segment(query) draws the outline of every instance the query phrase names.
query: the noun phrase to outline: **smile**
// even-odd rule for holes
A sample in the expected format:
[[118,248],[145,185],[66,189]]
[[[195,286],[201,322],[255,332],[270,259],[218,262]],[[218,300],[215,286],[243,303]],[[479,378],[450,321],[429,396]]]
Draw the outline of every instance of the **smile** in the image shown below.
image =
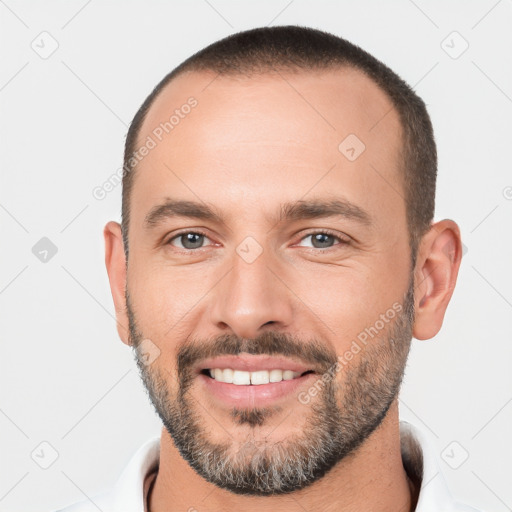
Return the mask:
[[284,381],[292,380],[312,372],[308,371],[302,373],[297,371],[277,369],[268,370],[248,371],[236,370],[229,368],[206,369],[205,373],[218,382],[232,384],[240,386],[257,385],[262,385],[272,383],[278,383]]
[[261,407],[270,406],[278,401],[294,399],[303,387],[307,385],[310,379],[314,379],[317,371],[312,364],[286,357],[267,355],[254,355],[245,353],[234,355],[227,355],[210,358],[200,361],[196,365],[195,370],[202,393],[209,397],[222,407]]

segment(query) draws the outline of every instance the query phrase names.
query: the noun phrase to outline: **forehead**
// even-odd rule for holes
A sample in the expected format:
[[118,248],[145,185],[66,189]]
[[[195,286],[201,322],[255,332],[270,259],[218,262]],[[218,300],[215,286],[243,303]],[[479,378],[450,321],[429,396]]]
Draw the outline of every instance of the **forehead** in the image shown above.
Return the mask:
[[373,208],[400,198],[401,185],[400,160],[402,130],[398,115],[387,95],[370,79],[361,72],[350,68],[308,72],[283,72],[252,75],[218,75],[212,72],[187,72],[173,80],[156,98],[142,125],[138,139],[138,147],[151,144],[151,149],[138,164],[132,198],[145,211],[164,197],[178,195],[209,202],[221,200],[227,205],[243,197],[246,204],[264,205],[273,201],[296,199],[315,187],[314,192],[345,192],[360,203],[373,203]]
[[[254,135],[265,135],[267,139],[275,140],[287,135],[300,135],[310,138],[316,129],[320,127],[320,133],[324,138],[331,130],[334,142],[348,130],[357,131],[362,139],[372,139],[379,134],[397,142],[401,139],[401,125],[396,112],[388,96],[370,78],[360,71],[348,66],[327,70],[297,71],[281,71],[249,75],[220,75],[212,71],[198,72],[186,72],[173,79],[159,94],[148,113],[140,131],[139,140],[153,131],[159,124],[168,120],[175,110],[179,110],[193,96],[201,107],[194,112],[194,118],[201,117],[205,131],[211,128],[209,121],[213,117],[234,122],[234,129],[225,134],[231,143],[247,135],[248,130],[255,130]],[[188,135],[186,126],[182,126],[171,134],[178,137]],[[302,129],[298,130],[300,121],[307,121],[309,125],[302,125]],[[385,115],[386,130],[380,126]],[[197,133],[197,122],[193,128],[198,137],[204,132]],[[260,131],[255,125],[252,121],[258,122]],[[293,133],[286,133],[293,129]]]

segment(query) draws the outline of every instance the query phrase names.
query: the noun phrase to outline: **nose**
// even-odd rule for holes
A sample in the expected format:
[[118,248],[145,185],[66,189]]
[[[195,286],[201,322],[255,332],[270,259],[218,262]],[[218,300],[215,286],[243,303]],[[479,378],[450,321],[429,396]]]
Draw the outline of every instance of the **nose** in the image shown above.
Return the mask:
[[293,294],[276,271],[272,269],[270,258],[265,251],[251,264],[235,253],[233,257],[233,265],[231,269],[213,290],[212,301],[211,319],[217,329],[224,333],[228,331],[242,338],[252,339],[268,328],[281,331],[291,325],[293,312]]

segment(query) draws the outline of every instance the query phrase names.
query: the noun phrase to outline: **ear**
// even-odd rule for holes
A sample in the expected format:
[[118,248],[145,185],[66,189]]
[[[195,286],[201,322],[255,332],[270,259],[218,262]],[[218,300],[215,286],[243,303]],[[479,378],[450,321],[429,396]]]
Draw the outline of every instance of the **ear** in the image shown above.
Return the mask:
[[430,229],[423,237],[419,245],[415,269],[415,320],[413,328],[413,336],[419,340],[429,339],[435,336],[441,328],[446,310],[454,290],[462,256],[462,245],[459,227],[454,221],[446,219],[433,224]]
[[117,330],[121,339],[125,344],[130,345],[128,325],[129,326],[126,304],[125,292],[126,286],[126,261],[120,223],[109,221],[104,228],[105,252],[105,262],[109,279],[111,291],[115,307],[116,315]]

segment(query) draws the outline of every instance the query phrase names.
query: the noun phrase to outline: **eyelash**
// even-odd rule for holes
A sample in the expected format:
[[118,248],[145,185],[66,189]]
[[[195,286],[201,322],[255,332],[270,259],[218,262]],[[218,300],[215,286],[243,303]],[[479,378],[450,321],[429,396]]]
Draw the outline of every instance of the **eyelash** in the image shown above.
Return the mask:
[[[329,235],[336,239],[339,243],[331,247],[325,248],[324,249],[312,247],[302,247],[310,250],[319,251],[323,253],[329,252],[336,249],[339,245],[347,245],[349,241],[348,237],[344,238],[335,232],[328,229],[323,229],[319,230],[314,230],[303,235],[300,240],[301,241],[310,236],[318,234],[324,234]],[[208,234],[199,229],[197,230],[185,230],[178,233],[168,240],[164,245],[171,245],[172,241],[186,234],[197,234],[208,238]],[[184,253],[192,254],[208,247],[202,247],[195,249],[182,249],[172,246],[176,251],[183,254]]]

